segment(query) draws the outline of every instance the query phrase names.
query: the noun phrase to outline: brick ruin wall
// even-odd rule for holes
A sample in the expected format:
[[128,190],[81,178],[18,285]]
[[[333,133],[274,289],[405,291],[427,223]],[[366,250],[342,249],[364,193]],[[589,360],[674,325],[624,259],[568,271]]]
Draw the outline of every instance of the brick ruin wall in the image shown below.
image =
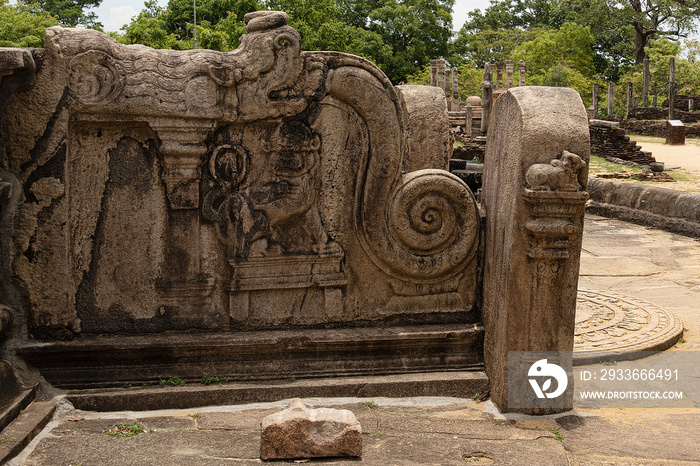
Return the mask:
[[613,157],[633,162],[642,165],[647,165],[655,160],[649,153],[641,151],[640,147],[626,135],[625,129],[618,127],[614,127],[591,125],[590,127],[591,153],[597,155],[605,157]]

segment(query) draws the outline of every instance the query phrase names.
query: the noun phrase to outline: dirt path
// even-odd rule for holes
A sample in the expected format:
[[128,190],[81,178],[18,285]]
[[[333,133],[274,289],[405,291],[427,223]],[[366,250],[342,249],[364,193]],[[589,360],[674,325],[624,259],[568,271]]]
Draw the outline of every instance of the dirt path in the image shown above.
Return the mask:
[[685,145],[674,146],[665,144],[663,139],[655,137],[635,135],[631,135],[631,139],[635,141],[645,151],[650,151],[655,159],[658,161],[664,162],[666,166],[680,166],[680,169],[670,171],[669,174],[678,181],[675,183],[668,183],[660,186],[676,190],[692,192],[700,192],[700,139],[696,138],[687,138]]

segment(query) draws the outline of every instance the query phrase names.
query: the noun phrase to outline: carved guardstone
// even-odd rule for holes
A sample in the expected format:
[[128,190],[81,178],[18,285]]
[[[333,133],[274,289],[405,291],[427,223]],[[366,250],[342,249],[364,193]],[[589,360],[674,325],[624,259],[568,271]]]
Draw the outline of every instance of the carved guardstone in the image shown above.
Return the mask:
[[[517,87],[503,94],[495,102],[484,174],[483,202],[487,217],[486,234],[483,317],[485,328],[485,363],[491,386],[491,398],[501,411],[514,411],[508,405],[509,389],[507,375],[509,351],[573,351],[576,297],[585,203],[588,197],[586,189],[590,146],[586,112],[579,95],[573,89],[535,87]],[[574,388],[570,386],[561,398],[563,407],[571,403]],[[516,410],[537,414],[559,410],[533,408]],[[571,373],[571,360],[554,361]]]

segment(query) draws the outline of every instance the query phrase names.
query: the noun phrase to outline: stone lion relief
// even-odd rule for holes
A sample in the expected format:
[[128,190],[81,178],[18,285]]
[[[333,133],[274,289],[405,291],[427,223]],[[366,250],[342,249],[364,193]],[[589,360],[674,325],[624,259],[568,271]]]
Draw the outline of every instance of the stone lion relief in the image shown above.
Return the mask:
[[575,192],[583,189],[578,179],[580,171],[586,166],[586,162],[577,155],[568,151],[563,150],[560,158],[554,159],[548,164],[535,164],[529,167],[526,173],[526,180],[530,188],[535,191],[554,191]]

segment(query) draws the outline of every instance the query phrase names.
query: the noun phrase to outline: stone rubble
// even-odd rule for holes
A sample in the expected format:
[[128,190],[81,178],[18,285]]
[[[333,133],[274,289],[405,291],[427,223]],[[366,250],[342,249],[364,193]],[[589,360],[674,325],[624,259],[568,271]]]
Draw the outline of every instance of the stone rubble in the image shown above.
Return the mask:
[[327,408],[309,409],[300,398],[296,398],[288,408],[284,410],[266,417],[261,421],[261,441],[260,456],[262,460],[285,459],[295,459],[329,457],[358,457],[362,455],[362,428],[354,413],[348,410],[342,410]]

